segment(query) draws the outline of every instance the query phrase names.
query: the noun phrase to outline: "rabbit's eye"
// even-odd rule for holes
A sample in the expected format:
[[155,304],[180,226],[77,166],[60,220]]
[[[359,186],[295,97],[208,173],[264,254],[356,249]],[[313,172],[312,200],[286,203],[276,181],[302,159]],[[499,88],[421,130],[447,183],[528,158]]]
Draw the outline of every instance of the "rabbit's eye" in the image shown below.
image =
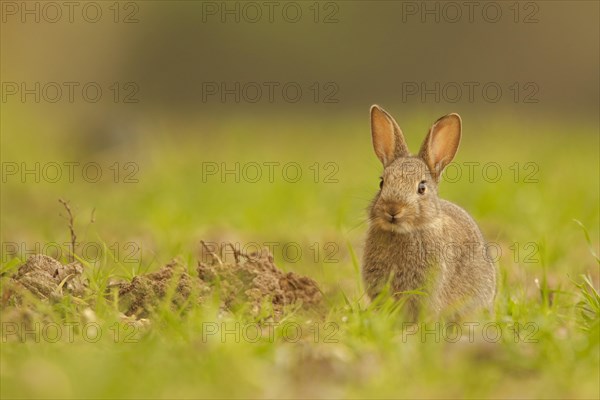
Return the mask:
[[384,181],[383,183],[383,178],[380,178],[380,181],[379,186],[381,190],[383,186]]
[[418,186],[418,190],[417,190],[420,195],[424,194],[426,187],[426,181],[421,181]]

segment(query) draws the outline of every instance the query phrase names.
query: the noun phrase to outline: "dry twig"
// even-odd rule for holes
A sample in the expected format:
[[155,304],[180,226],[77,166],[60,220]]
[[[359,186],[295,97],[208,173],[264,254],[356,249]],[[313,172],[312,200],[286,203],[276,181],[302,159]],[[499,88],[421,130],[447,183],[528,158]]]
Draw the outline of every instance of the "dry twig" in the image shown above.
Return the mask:
[[71,262],[75,262],[76,239],[77,239],[74,227],[74,218],[69,202],[59,198],[58,201],[63,205],[67,212],[68,216],[67,215],[68,224],[70,232],[71,244],[71,251],[70,258]]

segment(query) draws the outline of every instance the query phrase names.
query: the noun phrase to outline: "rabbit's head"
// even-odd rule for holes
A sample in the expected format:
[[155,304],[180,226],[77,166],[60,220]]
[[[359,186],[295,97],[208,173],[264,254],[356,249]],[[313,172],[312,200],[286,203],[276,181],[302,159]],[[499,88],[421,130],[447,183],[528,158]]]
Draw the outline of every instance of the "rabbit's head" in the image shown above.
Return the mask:
[[384,110],[375,104],[371,109],[371,128],[374,151],[384,167],[380,183],[380,189],[370,205],[370,219],[374,226],[387,231],[406,233],[425,228],[437,223],[440,217],[440,208],[437,187],[442,171],[452,160],[458,148],[461,135],[461,120],[458,114],[450,114],[440,118],[431,127],[418,154],[414,156],[409,153],[403,134],[395,120]]

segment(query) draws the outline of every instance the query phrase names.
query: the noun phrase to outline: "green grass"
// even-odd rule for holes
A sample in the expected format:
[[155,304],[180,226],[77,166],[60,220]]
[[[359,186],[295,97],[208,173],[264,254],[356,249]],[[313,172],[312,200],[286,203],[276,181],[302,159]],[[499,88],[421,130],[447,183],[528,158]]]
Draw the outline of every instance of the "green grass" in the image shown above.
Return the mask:
[[[457,160],[464,174],[456,183],[442,182],[441,195],[467,209],[479,223],[488,240],[498,244],[500,280],[494,318],[482,316],[471,340],[464,325],[461,340],[453,344],[453,329],[426,334],[425,328],[435,331],[434,320],[416,331],[401,322],[400,309],[392,304],[368,305],[360,281],[359,264],[366,227],[365,208],[377,189],[380,167],[371,149],[366,112],[363,119],[340,115],[315,120],[241,117],[216,126],[201,120],[141,128],[146,134],[101,151],[81,135],[48,132],[45,139],[12,126],[3,127],[2,162],[97,161],[105,174],[100,182],[21,183],[13,178],[2,184],[2,214],[3,272],[14,270],[36,243],[69,242],[69,233],[58,198],[69,199],[76,212],[76,229],[80,242],[97,244],[87,249],[103,249],[100,256],[82,254],[92,286],[102,290],[112,276],[128,278],[157,268],[178,255],[193,271],[200,249],[199,241],[254,243],[276,242],[275,261],[280,268],[312,276],[324,290],[327,314],[316,317],[294,312],[255,343],[234,336],[206,335],[214,324],[252,328],[255,321],[243,313],[221,315],[215,305],[193,308],[184,313],[164,307],[156,311],[149,328],[140,328],[129,338],[130,327],[119,320],[116,303],[95,295],[94,317],[82,312],[86,307],[69,301],[43,306],[46,322],[95,322],[103,334],[95,344],[75,332],[73,343],[65,338],[54,344],[44,340],[3,340],[0,347],[1,397],[104,398],[264,398],[336,397],[369,398],[455,398],[464,397],[597,398],[599,394],[600,342],[598,284],[598,238],[599,214],[598,137],[592,125],[512,120],[499,116],[494,122],[464,115],[465,129]],[[202,179],[202,163],[297,162],[304,176],[298,183],[286,182],[276,168],[273,184],[265,177],[256,183]],[[412,151],[417,151],[428,124],[438,116],[417,116],[401,123]],[[479,168],[470,183],[464,162],[497,162],[503,173],[499,182],[485,181]],[[137,163],[136,183],[113,183],[111,164]],[[299,260],[282,252],[283,245],[292,243],[303,251]],[[336,165],[335,182],[323,182],[327,162]],[[524,182],[529,161],[537,165],[536,182]],[[301,326],[302,338],[291,341],[284,328]],[[6,253],[7,242],[21,247],[14,258]],[[31,140],[43,141],[44,146],[30,146]],[[10,310],[2,310],[3,321],[8,321]],[[315,162],[321,175],[314,183]],[[518,163],[519,179],[515,180],[514,163]],[[496,342],[492,340],[498,328],[502,334]]]

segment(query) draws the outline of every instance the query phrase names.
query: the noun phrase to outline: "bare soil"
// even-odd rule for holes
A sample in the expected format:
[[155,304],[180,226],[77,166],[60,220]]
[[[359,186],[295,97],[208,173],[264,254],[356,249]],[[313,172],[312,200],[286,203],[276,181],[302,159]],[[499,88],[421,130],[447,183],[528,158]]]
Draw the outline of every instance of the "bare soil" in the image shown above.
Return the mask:
[[225,263],[214,253],[211,262],[206,263],[200,262],[197,269],[199,278],[213,289],[217,290],[226,308],[232,310],[246,307],[253,316],[270,315],[277,319],[282,316],[285,308],[289,306],[296,306],[306,309],[317,309],[321,305],[322,294],[316,282],[311,278],[291,272],[284,272],[277,268],[269,251],[265,249],[259,253],[254,253],[247,255],[235,250],[235,263]]
[[[16,304],[21,303],[24,296],[28,293],[41,300],[58,301],[66,295],[71,295],[77,297],[82,297],[87,286],[87,282],[83,275],[83,267],[77,262],[64,265],[48,256],[37,254],[29,257],[26,263],[19,267],[18,271],[10,280],[4,292],[4,296],[13,298]],[[3,303],[8,299],[3,299]]]
[[[210,252],[209,262],[199,262],[195,274],[190,274],[186,266],[175,260],[154,272],[137,276],[130,282],[122,282],[111,287],[118,292],[119,309],[128,316],[138,318],[147,317],[162,306],[182,311],[191,305],[204,303],[209,299],[218,299],[223,310],[248,312],[251,316],[279,320],[287,309],[319,310],[322,305],[322,294],[314,279],[291,272],[284,272],[275,266],[272,254],[265,249],[259,253],[245,254],[236,251],[234,262],[223,262],[217,254]],[[45,302],[56,302],[67,296],[81,298],[90,291],[82,265],[76,262],[65,265],[45,255],[33,255],[27,260],[8,281],[3,294],[2,304],[20,306],[24,297],[32,296]]]

